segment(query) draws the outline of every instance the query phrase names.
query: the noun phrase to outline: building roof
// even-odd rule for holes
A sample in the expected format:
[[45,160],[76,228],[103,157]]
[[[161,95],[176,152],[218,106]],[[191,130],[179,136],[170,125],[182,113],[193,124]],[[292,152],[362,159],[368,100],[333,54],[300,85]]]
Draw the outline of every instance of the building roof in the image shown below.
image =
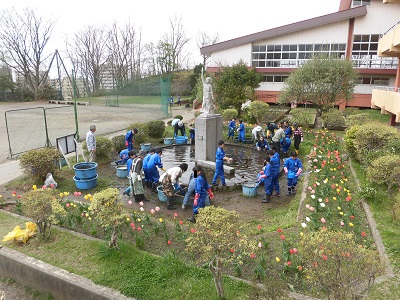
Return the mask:
[[367,14],[367,10],[366,6],[359,6],[357,7],[313,18],[290,24],[278,27],[252,34],[233,39],[207,46],[201,48],[200,51],[202,55],[210,55],[211,53],[232,48],[251,43],[279,36],[325,25],[365,15]]

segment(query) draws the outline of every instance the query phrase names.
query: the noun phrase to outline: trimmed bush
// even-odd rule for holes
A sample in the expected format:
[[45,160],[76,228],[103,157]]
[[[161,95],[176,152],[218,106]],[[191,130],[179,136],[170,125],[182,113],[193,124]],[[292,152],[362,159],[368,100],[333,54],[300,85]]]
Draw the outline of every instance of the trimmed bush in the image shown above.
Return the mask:
[[233,118],[237,118],[238,114],[238,111],[234,108],[230,108],[223,110],[222,115],[225,120],[231,120]]
[[260,101],[256,100],[251,102],[247,111],[249,115],[250,116],[255,119],[257,123],[261,123],[262,122],[264,117],[266,116],[269,111],[269,106],[267,103]]
[[125,136],[123,135],[118,135],[120,136],[115,136],[111,139],[112,145],[113,150],[114,154],[118,155],[123,149],[126,149],[125,138]]
[[153,138],[160,138],[164,137],[165,129],[165,125],[163,121],[161,120],[155,120],[157,121],[152,121],[147,123],[148,131],[149,136]]
[[387,153],[396,152],[397,147],[399,147],[400,143],[400,133],[397,129],[381,123],[377,122],[370,122],[359,126],[354,139],[353,143],[356,150],[357,159],[362,162],[367,164],[374,159]]
[[19,162],[25,173],[30,175],[34,178],[39,180],[44,181],[48,173],[54,173],[58,166],[58,161],[61,156],[58,150],[54,148],[41,148],[43,149],[30,150],[24,153],[20,157]]
[[291,121],[292,124],[295,123],[302,127],[309,127],[314,124],[313,123],[315,114],[311,114],[306,110],[298,108],[293,108],[295,109],[291,109],[290,113],[293,117]]
[[367,170],[367,178],[373,183],[379,185],[388,185],[388,191],[390,191],[392,187],[399,187],[400,179],[400,164],[399,166],[400,157],[399,155],[389,154],[390,155],[385,155],[374,160],[371,163]]
[[324,127],[328,128],[341,127],[347,126],[346,125],[346,121],[341,111],[337,109],[332,109],[322,115],[322,119],[324,123]]
[[304,235],[299,248],[301,259],[304,263],[305,278],[308,283],[310,288],[321,298],[335,299],[339,300],[350,299],[359,292],[358,288],[361,285],[367,289],[372,286],[374,280],[378,275],[383,273],[383,266],[377,252],[358,245],[353,234],[347,233],[328,231],[319,231]]
[[344,137],[344,139],[346,146],[347,150],[352,154],[356,154],[356,146],[354,145],[354,141],[356,137],[359,127],[358,125],[354,125],[352,126],[346,130]]
[[361,125],[371,121],[368,115],[363,113],[358,113],[360,114],[349,115],[346,120],[346,125],[349,127],[351,127],[355,125]]

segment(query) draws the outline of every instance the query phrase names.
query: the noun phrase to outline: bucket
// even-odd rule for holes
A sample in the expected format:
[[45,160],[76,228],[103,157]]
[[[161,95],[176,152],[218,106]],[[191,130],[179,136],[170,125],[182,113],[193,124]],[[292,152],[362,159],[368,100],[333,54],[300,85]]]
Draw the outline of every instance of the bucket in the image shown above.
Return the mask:
[[157,190],[159,201],[163,202],[167,202],[167,198],[164,193],[163,190],[162,186],[161,185],[157,187]]
[[73,167],[75,171],[75,177],[78,179],[91,179],[96,177],[97,175],[97,168],[98,164],[94,162],[82,162],[84,163],[79,163],[74,165]]
[[115,167],[116,169],[116,173],[117,177],[122,178],[126,178],[128,176],[128,172],[127,167],[126,165],[120,165]]
[[178,144],[187,144],[188,137],[184,136],[176,136],[175,139],[175,143]]
[[148,151],[150,151],[151,143],[142,143],[141,145],[140,143],[141,149],[141,150]]
[[174,139],[172,138],[164,138],[164,144],[167,145],[172,145]]
[[91,189],[97,186],[97,180],[98,176],[97,174],[94,178],[88,179],[80,179],[75,176],[73,178],[75,182],[76,186],[76,188],[82,190],[86,190]]
[[251,197],[255,197],[257,195],[257,191],[258,185],[256,184],[245,184],[247,185],[242,185],[242,191],[244,196]]

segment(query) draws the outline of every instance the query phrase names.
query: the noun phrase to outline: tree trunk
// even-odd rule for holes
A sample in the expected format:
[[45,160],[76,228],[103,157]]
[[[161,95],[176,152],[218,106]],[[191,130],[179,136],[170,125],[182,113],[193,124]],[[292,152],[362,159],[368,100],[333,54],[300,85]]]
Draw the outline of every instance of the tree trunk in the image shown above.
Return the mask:
[[213,276],[215,285],[219,299],[224,299],[224,291],[222,277],[222,264],[217,255],[209,264],[209,268]]
[[113,227],[111,230],[111,236],[110,240],[109,245],[110,248],[114,248],[119,249],[118,244],[118,236],[116,227]]
[[315,129],[321,129],[322,127],[322,120],[321,116],[316,116],[314,126]]

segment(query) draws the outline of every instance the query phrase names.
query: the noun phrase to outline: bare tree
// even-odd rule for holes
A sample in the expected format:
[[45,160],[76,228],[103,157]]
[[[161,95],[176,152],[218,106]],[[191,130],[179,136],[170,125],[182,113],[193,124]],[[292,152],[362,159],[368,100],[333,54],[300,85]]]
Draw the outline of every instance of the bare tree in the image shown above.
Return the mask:
[[75,34],[71,43],[67,43],[67,55],[76,69],[76,73],[81,75],[83,77],[86,84],[88,94],[92,93],[97,94],[100,92],[101,88],[102,77],[107,67],[108,57],[107,45],[108,39],[108,32],[102,27],[99,28],[91,26],[87,26],[87,27]]
[[145,46],[151,57],[147,60],[149,70],[153,72],[170,73],[185,69],[189,67],[189,59],[190,53],[185,52],[185,47],[191,39],[186,37],[183,27],[182,20],[183,19],[175,17],[175,19],[170,21],[170,28],[169,32],[164,34],[159,42],[155,45],[151,43]]
[[108,41],[109,65],[112,65],[113,74],[117,80],[119,86],[123,85],[133,79],[140,78],[143,71],[142,68],[142,55],[143,51],[141,43],[141,33],[136,31],[133,25],[128,22],[123,28],[118,27],[116,22],[114,22],[108,32]]
[[[198,36],[197,37],[197,46],[200,48],[217,43],[219,39],[219,36],[217,32],[214,36],[210,36],[208,35],[204,32],[199,32]],[[205,54],[202,54],[203,62],[203,68],[205,69],[207,61],[210,56]]]
[[37,100],[40,87],[45,83],[48,73],[45,65],[51,54],[46,54],[45,50],[55,24],[53,20],[47,20],[37,15],[33,9],[27,8],[20,12],[15,9],[9,10],[4,10],[0,12],[0,32],[1,56],[5,64],[16,72],[18,76],[23,77],[26,85],[34,92],[34,100]]

